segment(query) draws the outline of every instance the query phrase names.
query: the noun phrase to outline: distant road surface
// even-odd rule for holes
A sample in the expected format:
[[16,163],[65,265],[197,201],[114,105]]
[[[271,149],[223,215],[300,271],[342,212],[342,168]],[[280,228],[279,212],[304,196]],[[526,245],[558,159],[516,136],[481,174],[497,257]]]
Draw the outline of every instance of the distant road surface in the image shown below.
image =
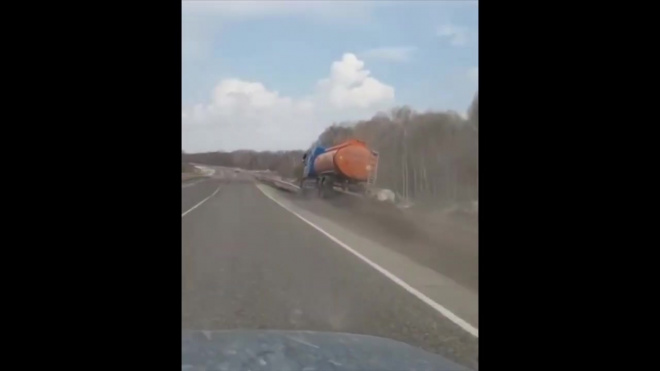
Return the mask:
[[[213,177],[182,188],[182,330],[261,329],[329,331],[374,335],[401,341],[442,355],[474,369],[478,369],[477,288],[470,278],[444,268],[452,264],[421,264],[430,259],[443,260],[444,256],[454,256],[443,248],[431,249],[411,238],[409,251],[398,241],[391,243],[373,236],[402,233],[393,228],[371,229],[349,219],[365,216],[344,214],[320,200],[303,200],[254,182],[248,173],[237,173],[230,169],[217,168]],[[458,260],[455,265],[469,264]]]

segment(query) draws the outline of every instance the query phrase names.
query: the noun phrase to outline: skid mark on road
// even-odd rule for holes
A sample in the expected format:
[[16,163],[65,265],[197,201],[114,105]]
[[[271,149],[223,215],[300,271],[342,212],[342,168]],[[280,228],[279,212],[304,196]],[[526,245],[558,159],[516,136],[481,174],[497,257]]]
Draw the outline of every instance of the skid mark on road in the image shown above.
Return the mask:
[[470,334],[478,338],[478,329],[449,310],[436,302],[395,275],[379,265],[373,262],[363,255],[343,242],[293,210],[262,189],[259,185],[255,185],[259,190],[263,194],[271,200],[303,221],[324,235],[331,240],[350,252],[400,286],[431,307]]
[[214,192],[210,195],[188,210],[183,213],[182,214],[181,216],[183,217],[201,205],[216,194],[219,190],[221,186],[218,186]]

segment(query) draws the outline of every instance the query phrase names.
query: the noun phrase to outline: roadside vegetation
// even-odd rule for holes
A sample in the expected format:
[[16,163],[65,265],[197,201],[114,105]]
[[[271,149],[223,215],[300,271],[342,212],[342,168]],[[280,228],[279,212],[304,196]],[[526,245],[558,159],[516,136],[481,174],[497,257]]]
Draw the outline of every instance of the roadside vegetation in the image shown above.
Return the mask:
[[[380,154],[377,187],[389,189],[395,192],[399,198],[410,201],[422,208],[439,209],[456,209],[459,204],[461,210],[476,210],[478,203],[478,93],[469,107],[467,119],[454,112],[417,112],[406,106],[377,114],[369,120],[357,122],[336,123],[327,128],[317,139],[325,146],[334,145],[351,138],[363,140]],[[214,152],[191,154],[182,153],[183,162],[195,162],[219,166],[238,167],[250,170],[270,170],[278,173],[285,178],[297,178],[301,176],[303,150],[295,151],[260,152],[244,150],[229,152]]]

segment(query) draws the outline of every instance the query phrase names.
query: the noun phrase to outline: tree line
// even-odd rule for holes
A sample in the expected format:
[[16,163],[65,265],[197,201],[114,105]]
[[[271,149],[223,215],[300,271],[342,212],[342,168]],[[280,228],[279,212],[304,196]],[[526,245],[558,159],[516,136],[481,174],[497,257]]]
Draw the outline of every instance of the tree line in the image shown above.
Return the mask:
[[[376,186],[393,190],[401,198],[411,200],[418,204],[427,204],[435,207],[439,203],[451,203],[478,200],[478,94],[476,94],[468,110],[467,120],[454,112],[431,112],[419,113],[406,106],[393,109],[389,112],[380,112],[367,121],[336,123],[327,128],[318,139],[323,146],[336,145],[347,139],[353,138],[365,141],[369,147],[379,152],[379,165]],[[182,160],[220,166],[237,167],[252,170],[272,170],[287,178],[299,178],[302,174],[302,156],[305,151],[270,151],[262,152],[242,150],[230,152],[214,152],[190,154],[182,154]]]

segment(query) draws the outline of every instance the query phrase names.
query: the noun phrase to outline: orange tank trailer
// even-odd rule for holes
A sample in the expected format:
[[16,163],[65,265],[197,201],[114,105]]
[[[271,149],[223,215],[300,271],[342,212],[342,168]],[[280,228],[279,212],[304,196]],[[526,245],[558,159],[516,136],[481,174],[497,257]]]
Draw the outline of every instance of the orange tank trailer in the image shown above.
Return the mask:
[[333,173],[347,179],[360,182],[368,180],[370,173],[374,167],[376,159],[374,155],[364,142],[358,140],[352,139],[335,146],[327,148],[325,153],[318,156],[314,161],[314,168],[318,174],[324,174]]

